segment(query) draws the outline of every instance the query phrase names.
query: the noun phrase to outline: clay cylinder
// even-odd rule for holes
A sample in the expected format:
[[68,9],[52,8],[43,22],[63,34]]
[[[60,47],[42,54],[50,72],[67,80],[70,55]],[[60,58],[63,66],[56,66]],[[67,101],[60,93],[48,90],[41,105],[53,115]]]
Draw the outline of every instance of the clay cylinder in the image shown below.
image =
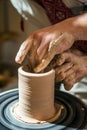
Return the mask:
[[20,67],[18,70],[18,76],[19,76],[18,78],[19,82],[18,80],[19,94],[19,110],[22,116],[31,118],[38,120],[42,120],[41,121],[50,119],[51,118],[55,115],[56,112],[54,104],[54,85],[55,71],[53,70],[49,71],[49,72],[37,74],[35,73],[30,73],[26,71],[25,67]]

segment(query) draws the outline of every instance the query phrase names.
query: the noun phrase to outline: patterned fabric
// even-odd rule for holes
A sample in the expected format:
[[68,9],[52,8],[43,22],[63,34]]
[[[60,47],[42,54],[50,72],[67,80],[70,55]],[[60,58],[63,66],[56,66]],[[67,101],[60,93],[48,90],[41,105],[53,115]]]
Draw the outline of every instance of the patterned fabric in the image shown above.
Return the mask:
[[[42,2],[43,6],[44,7],[51,22],[53,24],[57,23],[65,19],[73,16],[72,12],[70,11],[72,10],[67,7],[66,6],[62,1],[63,0],[42,0],[39,2]],[[76,41],[75,44],[75,46],[79,49],[83,51],[86,51],[87,53],[87,41]]]
[[47,13],[47,14],[49,18],[52,23],[53,24],[57,23],[67,18],[72,16],[71,13],[70,9],[66,7],[64,3],[63,4],[62,0],[44,0],[42,1],[45,9],[46,9]]

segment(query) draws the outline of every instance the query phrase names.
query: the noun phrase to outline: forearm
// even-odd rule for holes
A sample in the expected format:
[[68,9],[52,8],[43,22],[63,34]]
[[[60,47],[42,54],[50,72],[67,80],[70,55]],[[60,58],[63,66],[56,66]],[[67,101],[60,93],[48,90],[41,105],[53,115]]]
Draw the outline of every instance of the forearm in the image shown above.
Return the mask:
[[80,15],[70,19],[73,19],[73,22],[72,23],[74,27],[74,31],[73,29],[74,35],[76,40],[87,40],[87,13]]

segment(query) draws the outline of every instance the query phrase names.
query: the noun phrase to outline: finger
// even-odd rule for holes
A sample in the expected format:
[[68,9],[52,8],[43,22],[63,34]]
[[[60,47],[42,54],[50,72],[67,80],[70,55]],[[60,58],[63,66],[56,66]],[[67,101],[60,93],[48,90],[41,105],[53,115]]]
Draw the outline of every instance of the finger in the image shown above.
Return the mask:
[[44,49],[40,55],[39,54],[39,59],[42,60],[42,59],[46,53],[47,51],[47,47],[45,48]]
[[[56,73],[56,81],[59,82],[65,80],[67,77],[67,75],[70,76],[69,73],[63,72],[62,72],[59,74]],[[70,74],[71,74],[71,73],[70,72]]]
[[74,40],[73,36],[67,33],[64,33],[62,34],[56,39],[51,42],[49,46],[49,51],[52,50],[50,51],[55,52],[55,54],[60,54],[69,49],[73,44]]
[[33,37],[34,41],[33,39],[33,43],[34,47],[37,47],[38,48],[41,42],[41,38],[39,37],[35,34]]
[[73,86],[75,83],[75,73],[72,73],[72,74],[65,78],[63,82],[64,84],[64,86],[66,90],[70,90]]
[[37,63],[37,58],[38,60],[36,52],[36,47],[35,47],[32,45],[31,49],[28,56],[28,65],[31,66],[32,70],[34,68],[36,63]]
[[65,56],[64,56],[61,54],[60,54],[57,59],[56,63],[58,66],[62,65],[65,61]]
[[43,58],[47,51],[48,50],[49,42],[48,40],[42,40],[39,47],[38,46],[37,53],[41,60]]
[[64,80],[66,76],[66,75],[63,71],[62,73],[58,74],[60,75],[56,74],[56,82],[59,82]]
[[73,72],[74,74],[74,70],[72,68],[71,66],[71,68],[67,68],[67,70],[58,74],[56,69],[55,71],[56,77],[56,81],[58,82],[62,81],[66,78],[69,77]]
[[65,78],[63,78],[63,80],[64,86],[66,90],[70,90],[73,86],[76,81],[76,75],[75,70],[75,66],[72,66],[72,68],[66,71],[65,74]]
[[55,69],[56,73],[56,74],[60,74],[60,73],[68,71],[71,67],[72,69],[73,64],[70,62],[71,63],[66,63],[59,67],[58,67]]
[[78,76],[81,74],[77,72],[78,68],[78,66],[74,65],[73,65],[71,69],[66,72],[66,74],[65,78],[63,82],[64,82],[64,85],[66,90],[70,90],[73,86],[78,80]]
[[70,52],[65,52],[61,54],[58,56],[57,63],[57,65],[61,65],[65,62],[70,62],[72,58],[72,56]]
[[15,60],[16,62],[21,64],[27,54],[31,47],[33,42],[33,38],[31,37],[29,38],[25,41],[24,41],[20,47],[20,48],[16,56]]
[[[69,76],[68,81],[69,79],[71,76],[72,75],[75,83],[79,81],[83,78],[84,73],[82,69],[80,71],[78,65],[73,65],[72,69],[71,72],[72,70],[71,74],[68,74],[67,76],[68,78]],[[74,76],[73,77],[73,75],[74,75]]]
[[39,58],[37,54],[37,49],[40,43],[40,39],[37,37],[38,38],[34,38],[32,46],[29,52],[29,57],[28,55],[29,60],[28,61],[28,65],[29,63],[32,69],[38,64],[39,64]]
[[73,86],[75,82],[74,81],[73,79],[72,81],[67,83],[68,82],[64,81],[64,87],[67,91],[71,90],[71,89]]

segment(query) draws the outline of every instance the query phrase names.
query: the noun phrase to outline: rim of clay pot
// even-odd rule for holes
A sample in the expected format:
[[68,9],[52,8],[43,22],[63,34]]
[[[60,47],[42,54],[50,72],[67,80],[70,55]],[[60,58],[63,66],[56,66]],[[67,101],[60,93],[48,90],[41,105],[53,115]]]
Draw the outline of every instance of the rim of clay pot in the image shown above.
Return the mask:
[[53,69],[49,71],[41,73],[32,73],[25,70],[24,71],[24,67],[26,67],[27,66],[21,66],[20,68],[19,66],[18,72],[25,76],[31,76],[38,77],[42,77],[50,74],[54,72],[55,74],[55,70]]

